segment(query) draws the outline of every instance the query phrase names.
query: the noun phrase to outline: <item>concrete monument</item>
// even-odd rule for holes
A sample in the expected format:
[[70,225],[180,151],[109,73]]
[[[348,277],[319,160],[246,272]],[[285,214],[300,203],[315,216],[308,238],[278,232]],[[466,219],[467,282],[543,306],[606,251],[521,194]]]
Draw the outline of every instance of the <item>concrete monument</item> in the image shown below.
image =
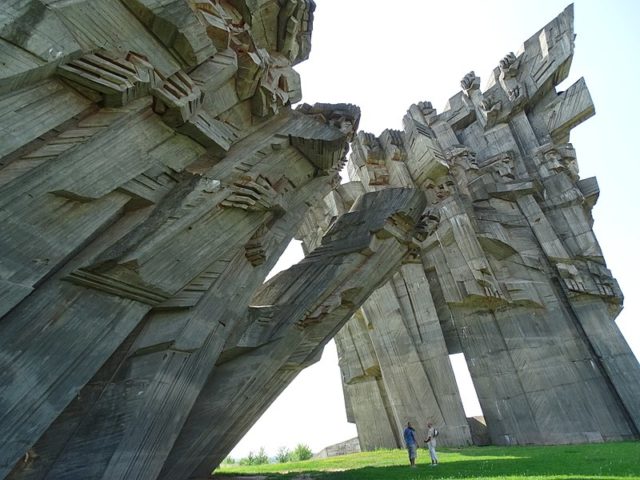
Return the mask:
[[362,449],[401,446],[401,425],[409,421],[419,424],[431,420],[442,432],[438,444],[463,445],[472,441],[447,355],[464,353],[493,444],[549,444],[638,438],[640,427],[640,366],[613,321],[622,307],[622,293],[607,267],[592,228],[591,210],[599,196],[596,178],[579,178],[575,152],[569,141],[569,130],[595,113],[583,78],[561,93],[554,88],[568,76],[574,46],[573,7],[569,8],[525,42],[519,53],[508,53],[494,70],[484,91],[474,71],[463,77],[460,90],[440,114],[426,101],[411,106],[404,120],[404,131],[384,131],[379,138],[359,131],[348,166],[351,180],[360,180],[368,192],[399,186],[423,189],[430,201],[420,226],[423,236],[418,260],[404,265],[388,284],[376,291],[337,337],[348,416],[356,424]]
[[[468,74],[448,110],[438,115],[427,102],[410,107],[404,132],[387,131],[379,138],[357,131],[360,111],[351,104],[292,105],[301,101],[300,79],[293,67],[308,57],[315,4],[310,0],[14,0],[0,12],[0,220],[0,478],[13,480],[78,479],[185,479],[206,477],[295,376],[320,357],[323,347],[353,317],[339,339],[350,416],[358,423],[363,448],[398,445],[398,419],[432,416],[450,444],[466,444],[471,438],[447,355],[464,350],[474,375],[494,444],[631,438],[638,435],[639,370],[611,320],[621,306],[621,293],[606,267],[592,231],[590,211],[599,193],[594,179],[580,180],[567,131],[594,112],[582,80],[560,95],[553,89],[568,71],[573,43],[570,8],[525,45],[524,53],[506,55],[483,94],[476,75]],[[304,240],[306,259],[265,283],[267,274],[295,235]],[[355,182],[339,186],[339,173],[354,138],[350,169]],[[594,415],[574,419],[567,402],[577,402]],[[363,426],[375,414],[378,423]]]
[[301,99],[300,80],[292,66],[308,57],[314,5],[310,0],[243,2],[147,0],[49,2],[26,0],[3,5],[0,50],[3,66],[0,76],[0,189],[2,225],[0,259],[0,478],[25,479],[129,479],[184,478],[209,473],[298,371],[318,358],[323,346],[379,284],[389,278],[415,244],[412,234],[425,204],[423,192],[406,188],[362,197],[339,219],[307,260],[263,286],[264,279],[301,224],[308,209],[334,189],[359,117],[359,108],[347,104],[289,107]]

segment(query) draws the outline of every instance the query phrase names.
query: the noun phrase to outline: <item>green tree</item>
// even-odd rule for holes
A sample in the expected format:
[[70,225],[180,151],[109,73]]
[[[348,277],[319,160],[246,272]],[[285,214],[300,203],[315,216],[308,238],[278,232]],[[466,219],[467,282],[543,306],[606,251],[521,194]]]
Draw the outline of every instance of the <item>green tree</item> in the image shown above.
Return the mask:
[[307,460],[312,458],[313,454],[309,446],[305,444],[299,443],[293,451],[292,456],[294,460],[301,461]]
[[252,451],[250,451],[247,457],[241,458],[238,462],[241,466],[254,465],[258,465],[265,464],[269,463],[269,458],[266,453],[264,447],[260,447],[260,448],[257,454]]
[[286,448],[287,447],[281,446],[278,450],[276,454],[276,459],[277,463],[283,463],[290,462],[292,459],[292,453]]
[[253,452],[251,451],[250,451],[247,457],[241,457],[238,463],[242,466],[253,465],[255,456]]
[[268,464],[269,462],[269,458],[265,451],[264,447],[260,447],[258,454],[255,457],[255,465]]

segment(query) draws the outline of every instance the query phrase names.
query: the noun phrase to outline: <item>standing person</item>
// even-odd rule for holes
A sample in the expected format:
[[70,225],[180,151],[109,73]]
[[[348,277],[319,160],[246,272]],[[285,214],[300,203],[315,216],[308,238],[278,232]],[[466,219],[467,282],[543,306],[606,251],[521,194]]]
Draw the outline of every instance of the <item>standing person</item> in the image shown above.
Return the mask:
[[432,466],[436,466],[438,463],[438,458],[436,452],[436,438],[438,435],[438,430],[434,428],[432,423],[430,421],[427,425],[427,438],[425,441],[429,450],[429,453],[431,458]]
[[403,432],[404,438],[405,443],[408,451],[410,462],[411,467],[416,468],[415,462],[417,454],[417,443],[415,434],[415,430],[412,426],[410,422],[408,422],[406,427]]

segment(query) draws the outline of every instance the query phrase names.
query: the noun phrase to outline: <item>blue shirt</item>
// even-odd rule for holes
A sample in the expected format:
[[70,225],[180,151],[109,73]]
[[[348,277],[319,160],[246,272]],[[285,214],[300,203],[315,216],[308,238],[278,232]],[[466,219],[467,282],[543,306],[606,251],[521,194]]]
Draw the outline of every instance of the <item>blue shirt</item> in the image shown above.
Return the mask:
[[405,442],[407,446],[416,444],[415,431],[413,428],[409,427],[405,428],[403,433]]

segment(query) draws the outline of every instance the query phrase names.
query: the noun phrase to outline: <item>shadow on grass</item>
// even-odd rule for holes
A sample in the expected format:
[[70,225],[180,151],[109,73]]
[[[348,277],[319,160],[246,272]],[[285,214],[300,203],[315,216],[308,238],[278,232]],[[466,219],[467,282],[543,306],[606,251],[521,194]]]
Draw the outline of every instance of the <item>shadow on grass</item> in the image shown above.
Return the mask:
[[[367,467],[341,472],[305,472],[310,478],[320,480],[416,480],[439,479],[509,479],[564,480],[627,480],[640,478],[627,476],[613,475],[606,473],[592,473],[544,472],[539,471],[531,472],[524,470],[509,470],[485,468],[475,471],[459,470],[453,465],[446,466],[441,464],[434,468],[429,465],[420,465],[416,468],[404,467]],[[296,479],[301,474],[289,474],[281,476],[269,476],[268,479]]]
[[[467,458],[448,461],[433,467],[428,463],[418,463],[417,468],[406,466],[363,467],[337,472],[310,470],[302,472],[282,474],[267,473],[261,474],[271,480],[285,479],[352,480],[420,480],[445,478],[450,479],[492,479],[499,478],[549,480],[625,480],[640,479],[640,468],[637,458],[616,458],[602,459],[585,456],[583,451],[562,450],[562,454],[556,458],[552,455],[544,458],[544,448],[540,453],[528,450],[527,455],[520,455],[515,451],[513,456],[498,452],[494,458],[487,449],[466,449],[458,453],[453,449],[447,449],[447,453],[456,453]],[[486,458],[474,460],[467,459],[476,456]],[[575,458],[571,458],[570,453],[575,453]]]
[[[428,454],[422,449],[418,456],[418,468],[411,468],[405,464],[406,458],[401,450],[384,450],[327,459],[321,466],[317,463],[310,465],[308,470],[301,464],[282,465],[282,469],[295,468],[298,472],[284,473],[273,473],[273,465],[261,472],[252,468],[245,476],[263,476],[273,480],[284,479],[351,480],[418,480],[446,478],[451,479],[493,479],[500,478],[514,480],[640,480],[640,441],[592,444],[545,446],[536,446],[443,448],[439,453],[441,462],[437,467],[430,467]],[[231,472],[222,471],[221,475],[232,476]],[[342,468],[346,470],[335,471]]]

